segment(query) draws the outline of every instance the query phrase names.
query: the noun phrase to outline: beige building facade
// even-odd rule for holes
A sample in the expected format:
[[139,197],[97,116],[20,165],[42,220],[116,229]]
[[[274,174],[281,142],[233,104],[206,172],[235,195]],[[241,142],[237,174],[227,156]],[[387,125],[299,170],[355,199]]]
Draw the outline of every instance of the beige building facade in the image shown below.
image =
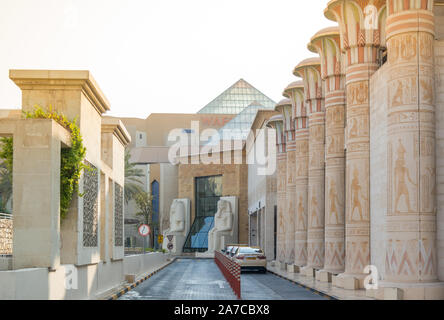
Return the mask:
[[[283,94],[292,100],[290,113],[278,103],[276,110],[282,113],[282,127],[296,127],[302,113],[308,117],[308,190],[302,189],[301,214],[309,220],[305,229],[298,211],[287,205],[292,200],[284,200],[284,186],[276,205],[286,211],[281,216],[294,215],[294,235],[296,252],[294,261],[286,261],[284,253],[289,245],[282,240],[277,242],[278,262],[296,266],[292,270],[320,281],[332,282],[333,286],[352,290],[369,289],[368,282],[370,270],[374,279],[378,279],[378,290],[367,290],[367,295],[381,299],[394,295],[400,299],[444,299],[444,279],[443,212],[441,204],[442,130],[443,91],[444,3],[440,1],[376,1],[332,0],[326,5],[325,16],[339,25],[319,31],[312,38],[307,48],[320,56],[302,61],[293,72],[302,79],[299,91],[303,98],[296,99],[294,84],[289,85]],[[278,162],[294,158],[287,144],[278,157]],[[277,181],[281,181],[290,174],[282,169],[277,171]],[[278,229],[278,240],[286,237],[285,230]],[[296,168],[305,161],[296,157]],[[282,141],[278,139],[277,144],[281,147]],[[303,109],[298,118],[298,109]]]

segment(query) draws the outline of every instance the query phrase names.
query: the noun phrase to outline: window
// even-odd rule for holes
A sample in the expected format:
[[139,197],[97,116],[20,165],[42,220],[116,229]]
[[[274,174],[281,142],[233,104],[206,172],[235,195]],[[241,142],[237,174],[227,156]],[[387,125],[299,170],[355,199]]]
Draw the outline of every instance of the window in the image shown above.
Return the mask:
[[195,219],[192,226],[184,246],[184,252],[204,252],[208,250],[208,232],[214,227],[214,216],[217,211],[217,204],[222,194],[222,176],[213,176],[209,177],[195,178]]

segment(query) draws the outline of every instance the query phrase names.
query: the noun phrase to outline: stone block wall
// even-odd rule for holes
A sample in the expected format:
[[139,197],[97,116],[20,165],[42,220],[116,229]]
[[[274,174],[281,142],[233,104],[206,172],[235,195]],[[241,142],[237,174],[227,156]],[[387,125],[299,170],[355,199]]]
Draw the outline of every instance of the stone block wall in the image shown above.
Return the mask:
[[13,220],[7,219],[0,219],[0,255],[12,255],[13,235]]
[[223,187],[222,196],[234,196],[238,197],[239,209],[238,225],[239,227],[239,241],[242,243],[248,243],[248,231],[249,226],[248,221],[248,168],[246,164],[219,164],[203,165],[181,164],[179,167],[179,176],[178,197],[191,199],[192,221],[194,221],[195,215],[195,193],[194,182],[196,177],[203,177],[219,175],[223,176],[222,180]]
[[435,28],[436,38],[439,40],[444,40],[444,6],[439,6],[435,5],[434,11],[435,15]]
[[439,41],[435,41],[435,77],[436,99],[436,149],[437,183],[437,240],[438,262],[438,275],[440,280],[444,282],[444,40]]
[[385,89],[388,79],[387,64],[375,73],[371,78],[370,91],[370,192],[371,204],[370,208],[371,234],[370,238],[371,240],[371,263],[377,267],[380,276],[384,277],[385,261],[385,224],[387,212],[387,108],[388,98]]

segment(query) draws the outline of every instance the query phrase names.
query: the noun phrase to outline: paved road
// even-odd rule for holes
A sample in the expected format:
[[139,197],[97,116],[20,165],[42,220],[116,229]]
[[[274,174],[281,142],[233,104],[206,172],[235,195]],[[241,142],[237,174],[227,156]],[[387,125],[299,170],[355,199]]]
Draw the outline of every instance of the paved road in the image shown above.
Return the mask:
[[[122,296],[119,300],[236,300],[236,298],[227,282],[213,260],[199,259],[178,259],[178,260],[143,283],[133,290]],[[263,274],[247,273],[242,275],[241,284],[243,300],[318,300],[323,298],[286,280],[280,278],[271,274]]]
[[270,273],[265,274],[249,273],[243,273],[241,276],[241,295],[243,300],[327,300],[327,299],[316,294],[289,281],[276,276]]

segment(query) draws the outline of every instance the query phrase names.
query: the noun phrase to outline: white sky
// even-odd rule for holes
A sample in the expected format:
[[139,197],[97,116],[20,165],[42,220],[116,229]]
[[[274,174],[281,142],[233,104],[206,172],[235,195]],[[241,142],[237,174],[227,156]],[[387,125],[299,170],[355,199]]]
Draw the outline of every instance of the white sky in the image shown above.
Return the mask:
[[0,108],[19,108],[21,104],[21,92],[8,77],[8,69],[75,69],[90,70],[111,104],[110,115],[145,118],[151,113],[195,113],[241,77],[277,102],[282,99],[281,92],[291,82],[297,80],[291,73],[297,62],[314,55],[305,48],[309,40],[321,28],[335,25],[324,17],[323,12],[328,0],[68,0],[0,0]]

